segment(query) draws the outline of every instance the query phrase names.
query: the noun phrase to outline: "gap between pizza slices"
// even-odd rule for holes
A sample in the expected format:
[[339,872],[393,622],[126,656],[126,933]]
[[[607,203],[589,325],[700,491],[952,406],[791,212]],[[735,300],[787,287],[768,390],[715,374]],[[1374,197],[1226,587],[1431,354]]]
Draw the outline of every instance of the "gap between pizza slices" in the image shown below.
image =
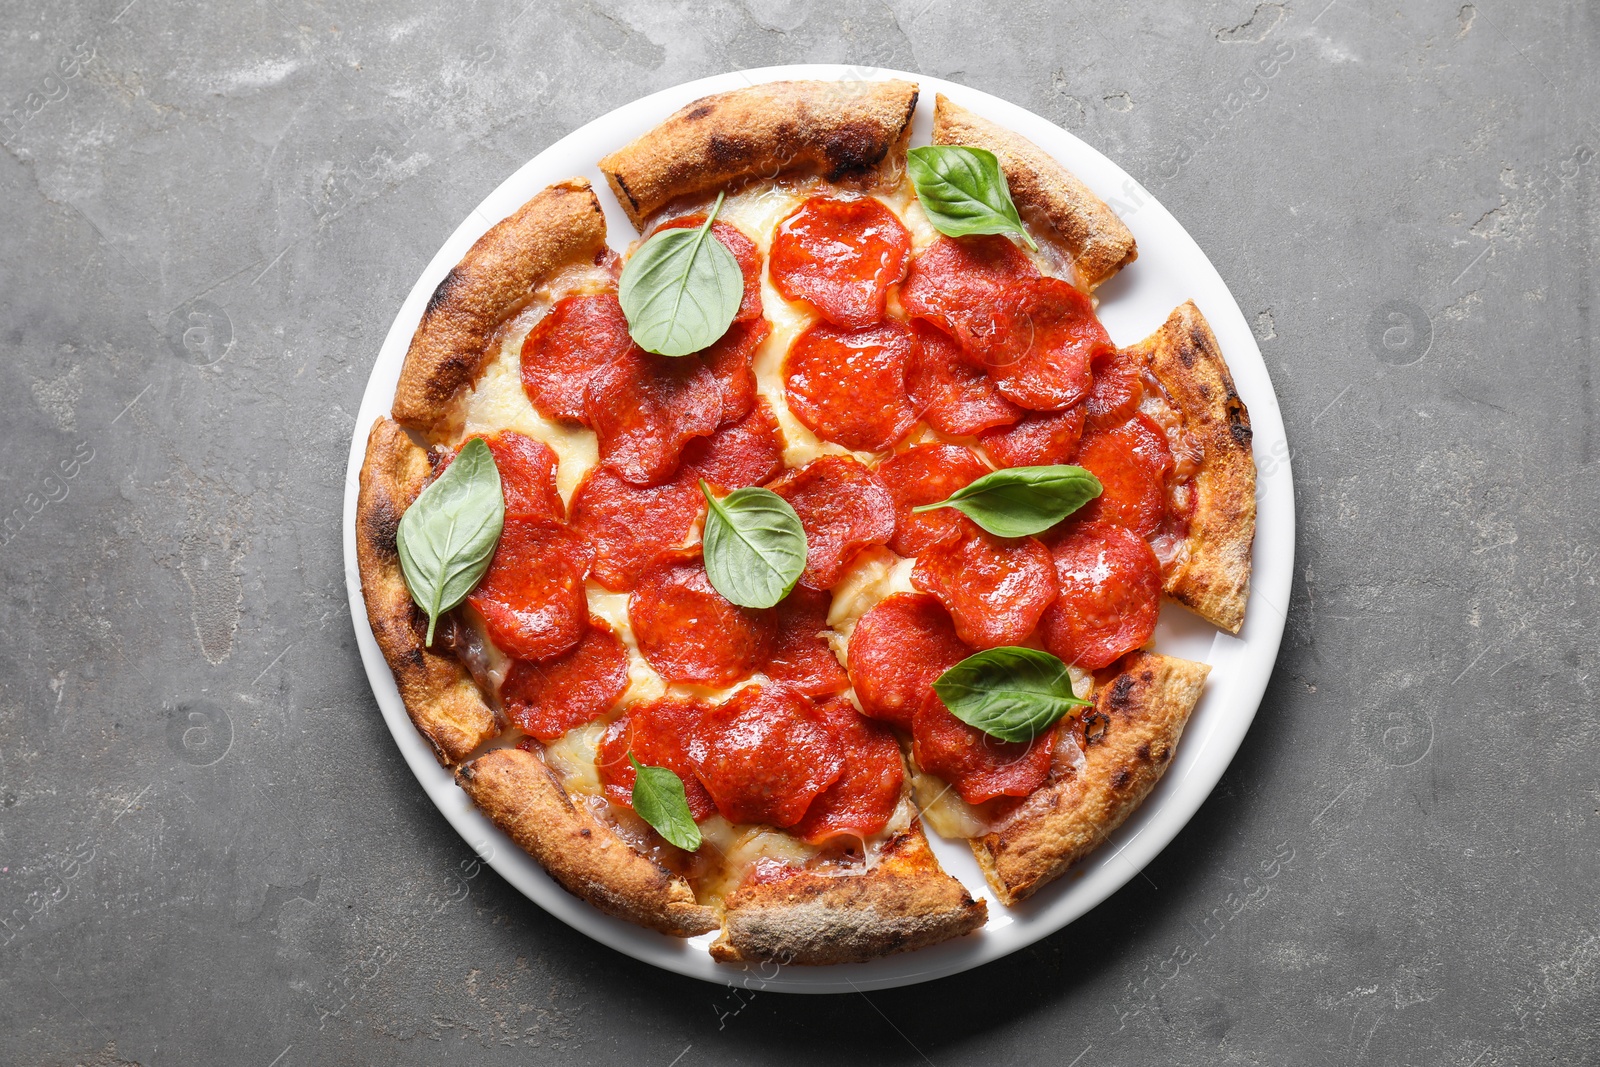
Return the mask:
[[[568,890],[605,912],[676,937],[721,931],[709,950],[720,961],[857,962],[954,938],[984,926],[988,908],[937,865],[923,828],[968,841],[999,902],[1021,902],[1102,843],[1147,796],[1170,762],[1209,668],[1147,649],[1162,593],[1230,633],[1243,624],[1255,517],[1249,419],[1208,325],[1190,302],[1143,342],[1117,350],[1098,323],[1089,294],[1137,256],[1131,233],[1086,187],[1034,144],[938,97],[933,142],[995,153],[1037,252],[1005,235],[947,237],[932,228],[905,174],[914,84],[778,82],[701,99],[599,164],[640,235],[702,223],[718,194],[727,194],[710,232],[738,261],[746,286],[732,325],[711,348],[673,360],[635,346],[615,295],[623,260],[609,248],[597,193],[580,177],[548,187],[482,237],[435,289],[411,343],[389,417],[373,425],[360,480],[356,548],[370,622],[412,720],[478,807]],[[408,593],[395,542],[401,516],[473,436],[486,438],[503,485],[506,524],[485,577],[426,645],[427,618]],[[740,609],[710,587],[701,555],[702,479],[721,492],[766,485],[791,505],[806,531],[806,567],[794,591],[773,609]],[[977,649],[1002,645],[1046,649],[1072,665],[1073,686],[1093,702],[1028,742],[1001,742],[955,718],[931,688],[935,677]],[[1104,487],[1100,497],[1039,537],[999,538],[952,510],[913,513],[995,468],[1072,463],[1092,471]],[[631,809],[632,755],[679,774],[704,843],[692,854],[669,844]]]

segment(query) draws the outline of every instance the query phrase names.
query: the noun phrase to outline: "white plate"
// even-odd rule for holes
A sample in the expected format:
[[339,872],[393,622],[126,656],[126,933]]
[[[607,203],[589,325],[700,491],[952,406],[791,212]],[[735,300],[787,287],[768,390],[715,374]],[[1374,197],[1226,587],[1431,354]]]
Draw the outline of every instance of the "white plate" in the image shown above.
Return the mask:
[[[485,199],[449,238],[418,279],[386,336],[359,410],[346,477],[344,540],[347,583],[358,644],[377,700],[396,742],[423,787],[455,829],[500,875],[547,911],[606,945],[648,963],[702,980],[793,992],[851,992],[912,984],[962,971],[1001,957],[1053,933],[1094,907],[1138,873],[1181,829],[1205,800],[1240,745],[1268,682],[1284,627],[1293,566],[1293,494],[1285,435],[1271,381],[1248,324],[1217,271],[1183,227],[1123,170],[1069,133],[1015,105],[958,84],[901,72],[825,65],[798,65],[737,72],[684,84],[633,102],[585,125],[538,154]],[[930,835],[939,860],[977,896],[988,899],[990,918],[982,932],[943,945],[863,964],[818,968],[732,968],[714,963],[704,949],[712,934],[685,943],[608,917],[561,889],[540,866],[475,809],[410,722],[368,623],[356,566],[354,526],[358,474],[370,425],[389,410],[406,349],[430,293],[476,239],[545,186],[581,173],[601,192],[613,245],[624,246],[636,233],[609,193],[595,162],[695,98],[760,82],[801,78],[914,81],[921,86],[913,143],[928,143],[936,91],[1028,138],[1051,153],[1116,209],[1138,239],[1139,258],[1099,292],[1099,315],[1119,346],[1145,338],[1182,302],[1193,298],[1211,325],[1251,416],[1258,473],[1258,523],[1251,594],[1244,630],[1234,639],[1170,604],[1163,609],[1154,644],[1159,651],[1211,663],[1214,669],[1166,776],[1143,805],[1088,861],[1020,907],[1008,909],[995,901],[966,846]]]

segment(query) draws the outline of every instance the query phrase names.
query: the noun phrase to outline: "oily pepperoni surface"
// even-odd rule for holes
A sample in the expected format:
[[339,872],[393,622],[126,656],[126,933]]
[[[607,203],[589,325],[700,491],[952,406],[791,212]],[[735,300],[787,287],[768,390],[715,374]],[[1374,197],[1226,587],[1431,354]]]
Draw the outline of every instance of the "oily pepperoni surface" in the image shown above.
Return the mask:
[[643,571],[629,600],[629,617],[641,653],[658,673],[668,680],[722,688],[747,677],[759,666],[771,641],[772,613],[737,607],[715,591],[705,572],[699,547],[661,553]]
[[751,363],[754,353],[771,331],[770,325],[763,317],[744,322],[735,321],[718,341],[700,352],[699,356],[718,381],[722,395],[721,424],[726,425],[736,422],[750,413],[757,400],[757,386]]
[[1049,550],[1035,538],[1003,539],[978,529],[964,538],[931,546],[920,555],[911,579],[913,585],[937,597],[950,612],[958,637],[977,649],[1018,644],[1032,631],[1057,593],[1053,562]]
[[666,481],[677,469],[683,446],[692,438],[713,433],[720,423],[722,388],[714,375],[697,356],[663,357],[636,348],[621,358],[595,370],[587,387],[585,410],[598,439],[601,463],[617,472],[624,480],[637,485],[654,485]]
[[1102,494],[1075,513],[1085,521],[1107,521],[1129,528],[1143,537],[1150,537],[1160,527],[1165,511],[1165,495],[1161,479],[1151,468],[1151,461],[1137,450],[1142,446],[1147,448],[1152,445],[1139,430],[1125,431],[1121,427],[1108,431],[1092,431],[1085,433],[1074,462],[1095,474],[1102,484]]
[[605,621],[591,617],[584,637],[568,652],[540,663],[518,660],[513,662],[501,686],[501,696],[509,717],[518,727],[546,743],[605,714],[629,687],[628,657],[625,648]]
[[624,716],[609,725],[597,748],[597,767],[606,797],[613,803],[631,809],[631,792],[637,775],[627,757],[630,750],[641,765],[665,767],[677,774],[682,781],[691,815],[698,822],[712,815],[716,809],[710,795],[695,775],[695,764],[689,752],[704,709],[695,701],[673,697],[662,698],[632,705]]
[[1027,796],[1048,780],[1057,727],[1053,726],[1028,743],[1004,742],[955,718],[936,694],[930,694],[917,712],[913,724],[913,753],[920,769],[948,781],[968,804],[977,804],[1001,796]]
[[913,345],[911,331],[901,322],[890,321],[860,329],[843,329],[823,322],[811,326],[794,341],[782,364],[788,404],[797,418],[820,436],[858,451],[882,451],[906,436],[918,417],[906,392],[905,370]]
[[1163,483],[1174,472],[1175,460],[1169,440],[1158,424],[1144,413],[1137,413],[1131,418],[1110,431],[1126,441],[1134,455],[1141,460],[1156,479]]
[[701,719],[694,749],[697,773],[722,815],[734,823],[762,823],[785,828],[799,822],[816,796],[838,779],[845,765],[844,746],[832,732],[817,707],[800,694],[781,685],[747,685],[723,703],[707,709]]
[[770,272],[775,287],[788,299],[809,302],[827,321],[845,328],[864,328],[882,320],[888,288],[902,279],[911,247],[910,233],[888,208],[873,198],[845,199],[819,196],[811,197],[777,225],[771,247]]
[[1029,412],[1013,425],[979,434],[979,442],[999,467],[1069,464],[1078,450],[1085,423],[1085,410],[1082,403],[1058,412]]
[[830,731],[843,747],[844,766],[838,780],[817,796],[792,832],[805,841],[814,844],[835,836],[848,835],[864,838],[883,830],[899,804],[904,782],[904,770],[898,743],[887,725],[863,718],[845,697],[829,701],[817,709]]
[[954,436],[966,436],[1014,422],[1023,414],[1022,410],[1003,397],[983,369],[966,357],[958,342],[938,328],[920,319],[913,321],[914,344],[906,368],[906,390],[914,408],[935,430]]
[[741,488],[764,484],[784,472],[783,443],[774,415],[765,400],[758,399],[749,413],[740,421],[722,426],[712,436],[693,439],[684,449],[681,469],[691,480],[700,478],[729,492]]
[[927,319],[957,339],[968,352],[979,355],[991,344],[996,325],[995,312],[1002,292],[1014,283],[1038,277],[1038,271],[1026,254],[1003,234],[956,238],[942,236],[913,259],[899,299],[908,316]]
[[942,673],[974,652],[957,635],[948,611],[932,596],[918,593],[897,593],[883,599],[860,618],[848,642],[848,672],[864,714],[910,731],[914,714],[932,690],[932,684]]
[[852,457],[824,456],[801,468],[789,471],[767,487],[794,507],[807,538],[807,562],[799,583],[813,589],[826,590],[838,582],[856,554],[865,547],[887,543],[895,532],[894,500],[880,479]]
[[593,548],[579,535],[561,523],[543,519],[507,519],[486,576],[468,597],[468,602],[482,615],[489,638],[511,657],[527,660],[543,660],[560,655],[577,644],[587,630],[589,615],[583,582],[593,559]]
[[[758,320],[762,314],[761,285],[762,257],[757,245],[734,225],[718,219],[712,223],[711,235],[721,242],[734,256],[739,265],[744,278],[744,289],[740,306],[734,321],[739,322]],[[697,228],[705,223],[704,212],[667,220],[657,231],[679,228]]]
[[1089,423],[1098,428],[1112,427],[1133,417],[1143,397],[1144,391],[1141,370],[1129,355],[1119,350],[1112,350],[1097,354],[1091,361],[1093,383],[1084,404]]
[[973,522],[954,508],[943,508],[918,514],[912,512],[913,507],[939,502],[991,471],[970,449],[958,445],[932,444],[918,446],[892,456],[874,470],[890,492],[896,508],[896,530],[888,546],[899,555],[913,557],[930,545],[960,536],[977,528]]
[[[467,439],[482,438],[490,450],[501,479],[506,517],[565,520],[566,511],[556,485],[557,456],[548,445],[515,431],[505,430],[491,436],[473,434]],[[459,454],[459,449],[444,452],[435,474],[442,474]]]
[[1155,629],[1160,608],[1161,576],[1158,561],[1145,539],[1124,527],[1100,522],[1073,522],[1050,544],[1060,593],[1041,621],[1041,630],[1045,646],[1064,661],[1092,671],[1106,666],[1122,655],[1147,643]]
[[811,697],[828,696],[845,691],[851,684],[844,668],[840,665],[824,635],[829,631],[827,620],[832,598],[828,594],[798,586],[776,606],[775,635],[765,669],[770,678]]
[[589,380],[596,370],[619,359],[636,349],[616,294],[611,293],[563,297],[533,327],[524,342],[521,355],[521,371],[524,390],[535,409],[548,418],[587,422],[585,391]]
[[986,366],[1001,395],[1019,406],[1034,410],[1053,411],[1071,407],[1087,394],[1091,385],[1091,358],[1110,347],[1110,338],[1096,317],[1090,300],[1067,282],[1052,278],[1039,278],[1009,287],[1001,297],[998,343],[986,350]]
[[585,537],[594,548],[593,578],[604,587],[619,592],[631,590],[646,565],[661,551],[683,544],[703,507],[703,498],[693,480],[681,475],[658,486],[642,487],[630,484],[606,467],[596,467],[585,477],[572,498],[571,528]]

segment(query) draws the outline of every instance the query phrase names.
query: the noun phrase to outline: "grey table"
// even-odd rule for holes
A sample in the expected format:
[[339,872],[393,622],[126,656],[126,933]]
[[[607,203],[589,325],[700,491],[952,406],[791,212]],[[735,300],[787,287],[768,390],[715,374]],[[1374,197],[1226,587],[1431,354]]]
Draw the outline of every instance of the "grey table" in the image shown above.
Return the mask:
[[[1600,826],[1595,341],[1600,15],[1594,4],[1221,0],[1148,9],[917,0],[842,4],[480,1],[466,4],[92,2],[69,6],[10,2],[3,20],[0,305],[0,1063],[30,1064],[633,1063],[1395,1064],[1476,1066],[1600,1062]],[[728,68],[834,60],[919,71],[972,84],[1048,116],[1116,159],[1174,212],[1212,257],[1254,324],[1284,407],[1298,490],[1298,569],[1281,658],[1256,723],[1222,785],[1144,876],[1066,930],[998,964],[920,988],[827,999],[740,995],[645,968],[572,932],[481,868],[417,787],[379,719],[353,644],[339,541],[342,470],[356,405],[385,329],[422,266],[477,201],[528,157],[571,128],[646,92]]]

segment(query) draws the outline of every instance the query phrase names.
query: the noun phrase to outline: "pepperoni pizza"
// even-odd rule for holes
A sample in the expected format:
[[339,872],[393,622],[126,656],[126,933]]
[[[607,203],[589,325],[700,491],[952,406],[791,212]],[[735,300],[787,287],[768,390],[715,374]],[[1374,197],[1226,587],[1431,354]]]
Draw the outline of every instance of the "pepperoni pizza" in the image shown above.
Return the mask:
[[[932,140],[998,162],[1017,226],[964,233],[936,225],[907,163],[915,84],[772,83],[699,100],[599,163],[612,193],[642,236],[621,256],[609,246],[598,192],[579,177],[547,188],[483,236],[437,287],[411,343],[389,417],[374,424],[360,478],[356,545],[368,616],[413,721],[479,808],[573,893],[606,912],[680,938],[721,930],[709,950],[720,961],[857,962],[958,937],[984,926],[989,906],[940,868],[925,833],[969,841],[1000,907],[1023,901],[1094,849],[1145,799],[1168,765],[1209,668],[1149,649],[1163,595],[1230,633],[1243,624],[1255,521],[1250,422],[1208,325],[1190,302],[1141,343],[1118,349],[1096,316],[1094,290],[1137,257],[1132,234],[1083,184],[1035,145],[939,97]],[[678,229],[720,244],[743,279],[708,345],[685,355],[646,350],[624,304],[626,266],[652,239]],[[410,580],[402,518],[453,465],[485,467],[480,439],[498,476],[500,529],[478,577],[451,611],[431,611]],[[708,499],[764,486],[800,521],[805,546],[788,594],[767,608],[735,604],[707,573]],[[1006,740],[953,713],[934,684],[955,665],[996,647],[1045,651],[1070,668],[1072,708],[1025,740]],[[1090,471],[1099,495],[1035,536],[1001,536],[953,507],[925,510],[998,470],[1065,466]],[[639,794],[647,767],[666,770],[699,847],[682,848]]]

